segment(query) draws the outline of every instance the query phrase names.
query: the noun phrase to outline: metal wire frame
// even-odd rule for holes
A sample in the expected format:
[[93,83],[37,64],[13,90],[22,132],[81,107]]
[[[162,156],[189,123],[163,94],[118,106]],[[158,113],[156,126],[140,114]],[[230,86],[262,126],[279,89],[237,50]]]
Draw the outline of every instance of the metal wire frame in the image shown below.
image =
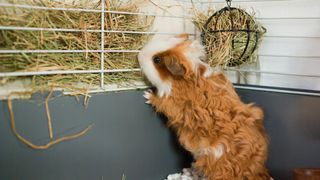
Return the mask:
[[[46,71],[40,71],[20,72],[8,72],[0,73],[0,77],[25,76],[42,75],[67,74],[86,74],[90,73],[94,74],[101,73],[106,73],[125,72],[138,72],[142,70],[139,68],[134,68],[132,69],[113,69],[107,70],[103,69],[99,70],[66,70]],[[247,72],[251,73],[262,74],[268,74],[279,75],[290,76],[307,77],[311,77],[320,78],[320,74],[309,74],[289,73],[280,72],[266,71],[257,70],[243,69],[236,69],[226,68],[225,71]]]
[[[247,13],[247,12],[242,9],[233,7],[231,7],[231,0],[226,0],[227,6],[217,11],[210,16],[203,27],[206,31],[203,31],[201,35],[203,44],[206,44],[206,36],[208,35],[219,34],[223,32],[243,32],[247,34],[247,36],[245,46],[240,56],[233,58],[229,61],[228,66],[238,66],[245,62],[249,59],[250,55],[254,53],[258,45],[258,42],[260,38],[261,34],[265,34],[268,31],[262,26],[258,29],[251,29],[250,24],[251,20],[252,21],[254,22],[254,18]],[[234,18],[232,14],[232,12],[236,12],[240,13],[243,17],[247,17],[250,19],[246,21],[246,28],[244,29],[235,29],[234,26]],[[217,29],[217,25],[222,15],[228,13],[229,11],[229,16],[228,16],[232,26],[227,29]],[[255,35],[254,36],[254,44],[252,49],[248,49],[249,47],[250,42],[251,38],[251,34]],[[213,28],[212,29],[207,26],[215,19],[216,21]],[[235,40],[236,39],[232,38],[232,49],[234,49]],[[243,56],[248,52],[247,56]]]
[[[181,33],[169,32],[160,32],[142,31],[130,31],[116,30],[112,30],[104,29],[106,30],[90,29],[76,29],[58,28],[49,28],[31,27],[26,27],[8,26],[0,26],[0,30],[15,30],[34,31],[46,31],[65,32],[87,32],[94,33],[99,32],[110,33],[114,33],[133,34],[144,34],[151,35],[155,34],[166,35],[177,35]],[[192,36],[196,35],[193,33],[187,33],[188,35]]]
[[[217,3],[225,3],[225,0],[217,0],[211,1],[195,0],[174,0],[176,1],[188,3],[206,4]],[[237,3],[242,3],[247,2],[245,3],[252,2],[256,3],[263,2],[288,2],[297,1],[295,0],[237,0]]]
[[[54,7],[35,6],[31,5],[29,5],[13,4],[9,3],[0,3],[0,6],[5,7],[9,7],[24,8],[28,9],[45,10],[53,10],[74,11],[89,12],[93,12],[100,13],[101,11],[102,10],[94,9],[72,8]],[[132,12],[120,11],[104,10],[103,12],[107,13],[118,14],[132,15],[147,16],[151,16],[164,17],[173,18],[192,19],[192,17],[190,16],[186,16],[166,15],[152,13],[140,12]],[[258,17],[255,19],[262,20],[295,20],[300,19],[304,20],[309,19],[313,19],[317,20],[320,19],[320,17]],[[288,0],[283,0],[286,1],[290,1]],[[248,1],[244,1],[242,2],[246,2]],[[214,3],[216,2],[212,2],[210,3]],[[261,1],[256,1],[259,2]]]
[[118,53],[122,52],[127,53],[137,53],[141,51],[139,50],[114,50],[111,49],[107,50],[0,50],[0,54],[6,54],[29,53]]
[[282,89],[275,87],[259,87],[255,86],[241,85],[236,85],[235,83],[234,87],[237,89],[252,90],[257,91],[272,92],[288,94],[298,95],[315,96],[319,96],[320,98],[320,93],[318,92],[311,92],[303,90],[300,90]]
[[[114,50],[111,49],[107,50],[0,50],[0,54],[8,54],[27,53],[102,53],[100,52],[109,53],[138,53],[141,51],[139,50]],[[289,55],[283,55],[265,54],[258,54],[258,56],[275,57],[280,57],[299,58],[305,58],[320,59],[320,56],[307,56]]]
[[[14,30],[33,31],[46,31],[65,32],[84,32],[95,33],[102,32],[101,30],[95,29],[77,29],[57,28],[50,28],[30,27],[26,27],[8,26],[0,26],[0,30]],[[177,35],[180,33],[170,32],[161,32],[141,31],[131,31],[113,30],[104,30],[105,33],[115,33],[134,34],[143,34],[152,35],[156,34],[165,35]],[[320,38],[320,36],[292,36],[280,35],[282,36],[274,35],[264,35],[264,37],[269,38]],[[191,36],[196,36],[196,33],[186,33]]]
[[23,8],[41,10],[48,10],[67,11],[72,11],[91,12],[101,13],[102,12],[106,13],[119,14],[130,15],[149,16],[167,17],[172,18],[192,18],[190,17],[179,16],[171,15],[165,15],[152,13],[138,12],[129,12],[123,11],[105,10],[92,9],[76,8],[54,7],[37,6],[29,5],[15,4],[9,3],[0,3],[0,6],[5,7],[10,7]]
[[254,70],[248,69],[241,69],[237,68],[237,69],[226,68],[225,70],[227,71],[244,72],[260,74],[266,74],[279,75],[290,76],[307,77],[311,77],[320,78],[320,74],[308,74],[292,73],[277,72],[269,71]]
[[26,71],[18,72],[8,72],[0,73],[0,77],[26,76],[43,75],[48,75],[65,74],[98,74],[98,73],[102,74],[106,73],[125,72],[130,72],[141,71],[141,69],[140,68],[128,69],[114,69],[106,70],[102,68],[100,69],[102,70],[64,70],[46,71],[36,71],[24,72]]
[[[0,54],[7,53],[11,54],[12,53],[90,53],[88,52],[97,53],[101,53],[101,70],[64,70],[48,71],[26,72],[6,72],[0,73],[0,77],[21,76],[46,75],[61,74],[82,74],[89,73],[100,74],[101,76],[100,90],[94,90],[98,92],[110,91],[110,89],[104,89],[104,73],[123,72],[131,72],[140,71],[140,68],[128,69],[112,69],[108,70],[104,69],[104,53],[116,52],[131,53],[137,53],[141,51],[137,50],[122,50],[104,49],[104,42],[103,38],[104,33],[121,33],[144,34],[154,34],[173,35],[178,33],[156,32],[150,32],[128,31],[108,30],[102,25],[101,29],[93,29],[89,30],[81,29],[48,28],[28,27],[0,26],[0,29],[9,30],[24,30],[47,31],[54,31],[77,32],[96,32],[102,34],[101,49],[97,50],[0,50]],[[73,11],[92,12],[101,13],[101,23],[104,23],[103,19],[104,13],[123,14],[145,16],[154,16],[176,18],[180,18],[189,19],[192,17],[185,16],[163,15],[159,14],[145,13],[137,13],[118,11],[111,11],[103,9],[104,3],[102,3],[100,10],[96,9],[67,8],[57,7],[57,8],[37,6],[24,5],[4,3],[0,3],[0,6],[9,7],[25,8],[43,10],[54,10]],[[320,78],[320,75],[304,74],[289,73],[253,70],[239,69],[227,69],[231,71],[249,72],[254,73],[273,74],[291,76],[314,77]],[[259,20],[289,20],[293,19],[295,20],[300,19],[304,20],[308,19],[312,20],[314,19],[318,20],[320,17],[282,17],[266,18],[260,17]],[[303,58],[315,58],[320,59],[320,56],[302,56],[280,55],[275,55],[261,54],[258,56],[280,57]],[[320,37],[298,36],[275,36],[267,35],[264,37],[289,38],[318,38]],[[265,88],[253,88],[251,87],[246,89],[259,90],[265,90]],[[251,0],[244,0],[240,2],[254,2]],[[137,89],[134,87],[127,88],[123,88],[123,90],[130,89]],[[271,0],[274,1],[290,1],[288,0]],[[197,33],[190,33],[190,35],[195,36]],[[201,4],[210,3],[212,2],[201,2]],[[245,90],[245,85],[240,87]],[[272,91],[281,92],[278,90],[274,90]],[[300,92],[301,94],[305,94],[304,92]],[[273,90],[268,89],[269,92]],[[122,90],[117,88],[116,90]],[[239,88],[240,86],[235,86]],[[146,88],[147,86],[143,87]]]
[[100,45],[101,43],[100,62],[100,66],[101,70],[100,75],[100,85],[101,89],[104,89],[104,51],[103,53],[104,47],[104,20],[105,0],[101,0],[101,40]]

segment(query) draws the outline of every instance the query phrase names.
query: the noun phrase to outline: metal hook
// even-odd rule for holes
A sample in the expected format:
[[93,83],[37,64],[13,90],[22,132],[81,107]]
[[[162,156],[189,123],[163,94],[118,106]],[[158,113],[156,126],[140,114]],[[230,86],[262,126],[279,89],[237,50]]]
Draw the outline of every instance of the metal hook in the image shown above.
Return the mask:
[[226,0],[227,6],[230,7],[231,7],[231,1],[233,0]]

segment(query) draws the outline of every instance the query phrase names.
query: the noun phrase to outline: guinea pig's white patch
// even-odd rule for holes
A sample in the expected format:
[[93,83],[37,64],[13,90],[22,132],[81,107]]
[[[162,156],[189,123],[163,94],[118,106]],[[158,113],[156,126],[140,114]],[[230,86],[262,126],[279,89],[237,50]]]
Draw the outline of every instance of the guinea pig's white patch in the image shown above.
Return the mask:
[[[152,60],[152,56],[157,53],[165,51],[170,49],[181,43],[185,40],[185,38],[177,37],[171,37],[163,36],[165,37],[159,36],[154,36],[143,48],[140,53],[144,54],[145,58],[150,58],[150,62]],[[140,59],[139,60],[140,62]]]
[[162,52],[174,47],[185,40],[183,39],[185,38],[167,37],[166,38],[162,37],[154,36],[141,51],[138,56],[139,63],[141,68],[143,72],[151,83],[157,88],[157,95],[160,97],[169,95],[171,92],[171,86],[172,88],[171,82],[162,80],[153,63],[152,59],[154,55],[160,52]]
[[223,155],[224,151],[224,146],[221,144],[219,144],[215,147],[209,147],[201,149],[196,155],[196,156],[203,155],[214,155],[215,158],[218,159]]
[[214,155],[216,159],[218,159],[222,156],[224,152],[224,148],[222,144],[218,144],[220,145],[216,145],[218,146],[214,148]]
[[208,67],[207,68],[205,72],[204,72],[203,76],[206,78],[210,77],[213,73],[213,72],[212,68]]
[[145,57],[143,53],[139,53],[138,57],[139,59],[140,66],[143,72],[151,83],[157,88],[157,95],[160,97],[166,96],[170,94],[171,90],[171,83],[167,81],[164,81],[161,79],[159,74],[154,66],[153,61],[148,59],[148,57]]
[[160,97],[166,96],[170,95],[172,87],[171,83],[170,82],[166,82],[164,83],[163,83],[159,86],[157,88],[158,92],[157,90],[157,95]]
[[207,77],[211,76],[213,72],[211,68],[210,68],[208,64],[204,63],[202,60],[206,58],[205,48],[201,45],[199,41],[195,40],[190,45],[185,51],[185,55],[190,62],[191,62],[193,67],[193,72],[194,70],[195,74],[198,69],[199,65],[202,65],[206,67],[206,71],[204,72],[203,76],[207,78]]
[[189,58],[196,63],[198,63],[202,59],[206,57],[205,49],[204,46],[202,46],[198,40],[195,40],[190,44],[189,49],[190,54],[187,56],[191,57]]

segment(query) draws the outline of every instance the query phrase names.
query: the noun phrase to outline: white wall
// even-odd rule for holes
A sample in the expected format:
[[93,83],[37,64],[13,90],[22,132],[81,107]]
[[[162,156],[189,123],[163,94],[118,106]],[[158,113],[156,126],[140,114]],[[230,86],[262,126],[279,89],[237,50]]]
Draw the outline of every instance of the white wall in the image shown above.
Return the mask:
[[[248,84],[281,87],[316,90],[320,90],[320,4],[320,0],[233,0],[232,6],[244,8],[249,12],[255,11],[258,19],[268,30],[259,50],[259,55],[260,65],[241,68],[252,69],[267,72],[274,72],[296,74],[297,76],[261,73],[262,74],[252,73],[248,74],[242,73],[240,83],[244,83],[245,78]],[[202,4],[198,0],[193,0],[196,7],[205,10],[210,7],[218,10],[226,5],[225,0],[201,0]],[[192,23],[186,23],[185,32],[194,33],[194,28]],[[191,7],[190,1],[186,0],[177,0],[172,2],[182,3],[186,7]],[[237,82],[237,76],[235,72],[228,72],[232,81]],[[298,76],[299,74],[306,75],[318,76],[319,77]],[[186,13],[189,13],[185,7]]]
[[[256,13],[257,17],[267,29],[268,31],[259,51],[260,69],[261,71],[286,73],[293,74],[316,75],[319,77],[308,77],[281,75],[275,75],[264,73],[260,75],[254,74],[248,75],[247,79],[249,84],[254,84],[270,86],[307,89],[316,90],[320,90],[320,4],[320,0],[286,0],[282,1],[278,0],[254,0],[248,1],[242,0],[233,0],[233,6],[245,8],[250,12],[253,8]],[[217,8],[221,8],[226,5],[222,0],[221,3],[209,3],[205,5],[206,7],[213,6]],[[233,78],[234,82],[237,78]]]
[[[233,0],[233,6],[245,8],[250,12],[254,9],[258,18],[267,29],[268,31],[259,51],[260,64],[250,67],[242,67],[265,72],[273,72],[295,74],[295,76],[263,73],[259,74],[255,73],[242,73],[240,83],[244,83],[246,78],[248,84],[280,87],[295,88],[314,90],[320,90],[320,0]],[[176,16],[190,16],[191,0],[147,0],[141,6],[141,11],[145,12]],[[183,33],[181,32],[195,33],[195,28],[189,19],[164,17],[156,17],[155,26],[150,31],[166,32],[173,33]],[[197,0],[193,0],[196,7],[200,9],[205,10],[210,7],[218,10],[226,5],[224,0],[201,0],[202,4]],[[234,72],[229,72],[230,79],[234,82],[237,82],[237,74]],[[5,0],[0,0],[0,2],[5,2]],[[141,2],[144,0],[135,0]],[[296,76],[298,75],[307,75],[305,76]]]

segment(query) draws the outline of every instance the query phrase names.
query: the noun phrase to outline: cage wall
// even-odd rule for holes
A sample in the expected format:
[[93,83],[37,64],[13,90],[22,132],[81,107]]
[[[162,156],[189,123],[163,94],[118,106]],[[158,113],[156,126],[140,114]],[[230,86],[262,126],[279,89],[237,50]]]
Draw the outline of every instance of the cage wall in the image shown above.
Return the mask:
[[[60,96],[60,91],[54,94],[55,98],[50,102],[51,112],[54,122],[55,135],[59,137],[72,133],[77,132],[89,124],[94,123],[92,130],[85,136],[75,140],[61,143],[45,151],[37,150],[32,150],[17,140],[10,130],[10,118],[7,106],[7,101],[0,101],[0,167],[1,171],[0,179],[111,179],[155,180],[163,179],[169,174],[178,172],[184,167],[189,167],[192,157],[178,145],[174,134],[165,127],[166,118],[155,113],[152,108],[146,105],[142,96],[142,90],[117,93],[97,94],[91,97],[88,108],[82,106],[82,99],[77,101],[75,97]],[[267,166],[275,179],[292,179],[292,169],[300,167],[320,167],[320,159],[317,154],[320,150],[319,97],[319,53],[318,49],[320,41],[320,3],[316,0],[233,0],[233,5],[255,10],[258,18],[268,30],[259,53],[260,66],[245,66],[239,81],[239,73],[230,70],[229,76],[236,85],[238,93],[245,102],[255,102],[264,109],[266,115],[265,122],[266,130],[270,137],[269,157]],[[16,118],[17,127],[23,136],[40,145],[48,141],[45,109],[43,101],[48,95],[39,93],[30,100],[14,100],[13,105]],[[188,0],[176,1],[183,7],[179,14],[165,13],[161,9],[142,7],[147,13],[160,13],[167,23],[179,26],[179,32],[162,29],[160,33],[164,35],[171,35],[186,31],[196,38],[200,36],[186,16],[190,16],[189,10],[193,6]],[[225,1],[194,1],[194,5],[200,9],[205,10],[209,7],[219,8],[225,6]],[[96,74],[101,75],[107,73],[97,68]],[[112,86],[109,90],[122,90],[118,86]],[[91,92],[107,91],[108,89],[97,89]],[[154,34],[155,29],[150,29],[147,33]],[[243,86],[245,82],[255,86]],[[270,87],[281,87],[286,89],[268,88]]]

